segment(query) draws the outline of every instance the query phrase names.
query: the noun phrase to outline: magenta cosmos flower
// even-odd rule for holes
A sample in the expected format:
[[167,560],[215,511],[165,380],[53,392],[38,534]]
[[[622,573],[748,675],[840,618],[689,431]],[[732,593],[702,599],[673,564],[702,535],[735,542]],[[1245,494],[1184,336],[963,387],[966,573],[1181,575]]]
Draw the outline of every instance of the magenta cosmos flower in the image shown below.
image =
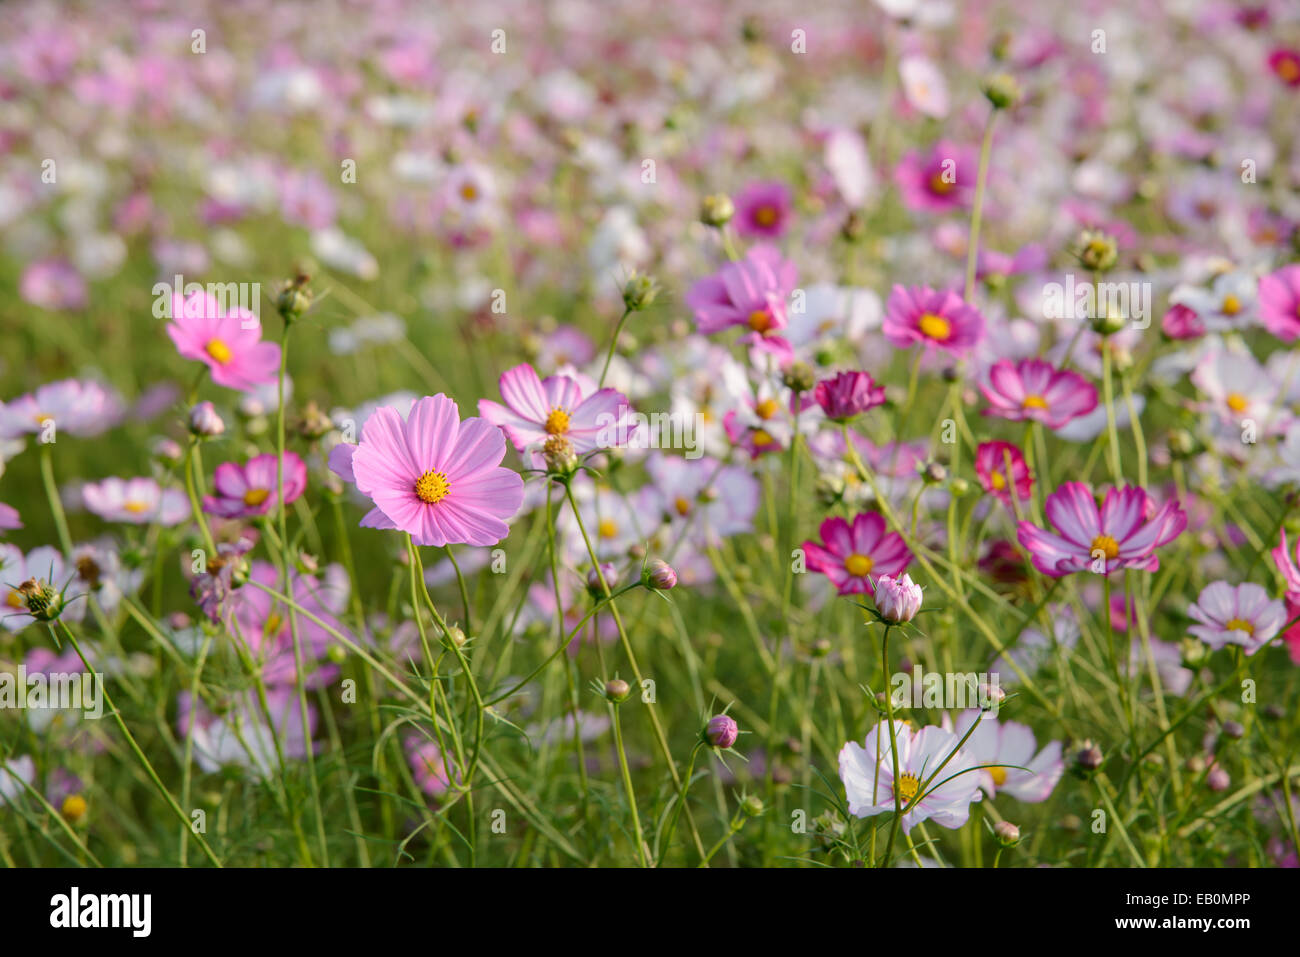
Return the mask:
[[889,575],[896,576],[903,572],[914,556],[898,533],[886,533],[885,520],[879,513],[872,511],[858,514],[851,523],[840,517],[827,518],[820,526],[819,532],[824,545],[809,541],[802,543],[808,568],[826,575],[841,594],[874,592],[873,576]]
[[246,309],[235,307],[227,315],[215,297],[197,290],[187,298],[173,297],[172,318],[167,331],[182,357],[201,361],[209,367],[214,383],[241,391],[250,391],[257,386],[277,381],[280,358],[280,345],[261,341],[262,328],[259,319]]
[[359,445],[337,445],[330,454],[330,469],[371,498],[375,506],[359,523],[364,527],[400,530],[409,533],[418,546],[443,546],[451,544],[493,545],[508,535],[506,520],[515,514],[523,501],[523,480],[518,474],[499,465],[505,453],[505,438],[502,431],[484,418],[460,419],[457,404],[443,394],[416,400],[406,420],[391,406],[381,406],[366,420]]
[[717,273],[696,282],[684,300],[694,312],[699,332],[712,335],[736,325],[750,330],[741,342],[752,342],[777,353],[788,354],[791,346],[779,333],[788,325],[787,300],[797,281],[797,270],[793,263],[783,259],[774,247],[762,244],[751,249],[743,260],[727,263]]
[[913,150],[904,156],[895,170],[895,180],[904,203],[910,210],[922,212],[950,212],[970,205],[977,174],[977,165],[973,151],[958,147],[947,141],[940,141],[933,146],[926,155]]
[[943,349],[955,355],[963,355],[975,347],[983,338],[985,322],[983,316],[952,290],[937,291],[925,286],[906,288],[896,284],[886,304],[886,313],[882,326],[885,337],[898,348],[907,348],[917,343]]
[[1045,500],[1045,514],[1061,534],[1049,532],[1026,520],[1018,524],[1018,540],[1030,553],[1034,566],[1044,574],[1056,578],[1079,570],[1107,574],[1125,568],[1154,571],[1160,566],[1154,550],[1172,541],[1187,527],[1188,518],[1175,499],[1156,510],[1153,501],[1142,488],[1131,486],[1109,489],[1100,510],[1088,486],[1078,482],[1066,482]]
[[1286,85],[1293,88],[1300,87],[1300,51],[1286,48],[1277,48],[1270,53],[1267,62],[1270,69]]
[[791,190],[781,181],[764,181],[747,184],[734,199],[735,215],[732,221],[740,237],[774,239],[785,233],[790,218],[792,203]]
[[[242,467],[232,462],[223,463],[214,471],[215,496],[205,496],[203,503],[204,511],[227,519],[253,517],[267,514],[276,504],[278,497],[279,480],[276,454],[270,453],[253,457]],[[287,451],[284,458],[283,481],[286,505],[300,498],[308,482],[306,466],[298,455]]]
[[522,363],[500,376],[499,387],[505,405],[489,400],[480,400],[478,407],[481,416],[504,431],[518,451],[538,449],[553,440],[566,439],[575,455],[583,455],[604,448],[626,444],[635,432],[635,424],[630,421],[632,409],[623,394],[612,388],[594,389],[594,383],[566,375],[552,375],[541,381],[530,363]]
[[1078,373],[1058,369],[1049,362],[1031,358],[1014,364],[1008,360],[997,361],[989,369],[988,384],[981,384],[981,390],[991,406],[984,413],[1015,421],[1031,420],[1040,422],[1052,429],[1060,428],[1072,420],[1092,412],[1097,406],[1096,388]]
[[885,388],[877,385],[869,373],[857,371],[840,372],[834,377],[818,382],[814,390],[814,399],[829,419],[841,422],[847,421],[868,410],[885,403]]
[[982,442],[977,448],[975,458],[976,473],[984,490],[999,499],[1008,507],[1012,506],[1010,490],[1014,485],[1017,499],[1027,501],[1032,493],[1033,481],[1021,450],[1013,444],[1001,441]]
[[1273,334],[1284,342],[1291,342],[1300,336],[1300,264],[1293,264],[1282,268],[1262,278],[1259,283],[1257,299],[1261,323]]

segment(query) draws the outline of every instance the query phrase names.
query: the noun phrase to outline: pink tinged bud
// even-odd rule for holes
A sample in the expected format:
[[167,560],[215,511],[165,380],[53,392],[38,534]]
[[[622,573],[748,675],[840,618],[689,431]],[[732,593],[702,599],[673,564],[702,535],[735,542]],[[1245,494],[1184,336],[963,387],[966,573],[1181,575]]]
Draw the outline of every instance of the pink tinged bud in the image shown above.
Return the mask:
[[225,430],[225,424],[210,401],[203,401],[194,406],[190,414],[190,432],[196,436],[203,437],[213,437],[222,434]]
[[604,591],[601,581],[602,575],[605,583],[611,590],[618,584],[618,574],[615,566],[609,563],[602,563],[598,572],[596,568],[592,568],[587,575],[586,582],[588,590],[597,597],[604,597]]
[[711,745],[718,748],[729,748],[736,742],[739,732],[738,724],[729,715],[722,714],[712,717],[706,726],[705,737]]
[[1009,821],[1004,820],[997,823],[994,827],[994,833],[999,842],[1004,846],[1012,846],[1019,842],[1021,835],[1020,830],[1017,825]]
[[882,576],[876,583],[874,595],[877,610],[883,620],[892,624],[904,623],[912,620],[921,608],[923,597],[921,587],[912,582],[909,575],[905,574],[898,580],[890,576]]
[[1217,764],[1210,769],[1206,777],[1206,784],[1209,789],[1214,792],[1220,792],[1225,790],[1230,786],[1231,780],[1228,772]]
[[645,577],[645,582],[649,588],[661,590],[671,589],[677,585],[678,580],[675,570],[665,561],[656,559],[647,566]]

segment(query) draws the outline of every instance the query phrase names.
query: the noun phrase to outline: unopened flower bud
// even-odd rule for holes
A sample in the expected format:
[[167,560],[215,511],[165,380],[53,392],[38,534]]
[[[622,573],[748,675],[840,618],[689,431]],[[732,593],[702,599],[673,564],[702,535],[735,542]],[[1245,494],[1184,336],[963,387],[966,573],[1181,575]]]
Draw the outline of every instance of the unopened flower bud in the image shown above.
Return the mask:
[[738,724],[731,717],[725,714],[719,714],[710,719],[705,730],[705,737],[711,746],[724,749],[732,747],[737,739],[739,734]]
[[997,73],[985,79],[982,85],[982,91],[994,108],[1000,110],[1012,108],[1020,99],[1022,94],[1019,85],[1014,77],[1006,73]]
[[1180,651],[1182,663],[1187,667],[1194,669],[1204,664],[1210,656],[1210,650],[1202,641],[1188,635],[1180,641]]
[[646,568],[643,581],[646,587],[658,590],[668,590],[674,588],[678,582],[678,578],[674,569],[666,562],[660,559],[650,562]]
[[625,681],[621,679],[612,679],[606,683],[604,689],[605,696],[611,703],[620,703],[626,700],[629,696],[631,692],[630,685]]
[[1004,820],[997,823],[994,827],[994,833],[999,843],[1004,847],[1012,847],[1019,843],[1021,836],[1020,830],[1017,825],[1009,821]]
[[1103,754],[1100,748],[1089,740],[1085,740],[1074,755],[1075,772],[1086,776],[1100,768],[1104,760]]
[[762,814],[764,810],[764,803],[757,795],[747,795],[741,802],[741,809],[748,817],[756,817]]
[[911,621],[921,608],[923,598],[922,589],[911,580],[910,575],[905,573],[900,580],[888,575],[879,577],[875,586],[874,597],[877,611],[882,620],[890,624],[899,624]]
[[184,452],[180,444],[170,438],[162,437],[155,441],[151,450],[154,459],[163,464],[173,464],[178,462],[183,458]]
[[1220,765],[1216,763],[1208,772],[1206,778],[1206,785],[1208,789],[1214,792],[1220,792],[1225,790],[1230,786],[1231,782],[1230,776],[1226,770]]
[[714,194],[704,197],[701,204],[700,219],[705,225],[716,227],[722,227],[733,218],[735,211],[734,205],[730,197],[724,194]]
[[571,475],[577,467],[578,457],[571,442],[567,437],[560,435],[553,435],[546,440],[542,450],[543,458],[549,472],[562,476]]
[[783,370],[782,377],[783,384],[792,391],[798,393],[805,393],[811,391],[817,384],[816,372],[806,362],[796,361],[789,365]]
[[32,578],[21,583],[17,589],[18,596],[24,604],[29,614],[38,621],[49,622],[57,619],[64,607],[63,596],[48,583],[38,579]]
[[1226,737],[1233,740],[1240,740],[1244,735],[1244,728],[1242,724],[1234,720],[1228,720],[1223,723],[1222,728],[1222,734]]
[[650,306],[655,300],[659,290],[656,282],[651,276],[633,274],[624,285],[623,294],[624,305],[628,310],[635,311],[643,310]]
[[949,483],[949,490],[952,495],[957,498],[963,497],[970,491],[970,484],[966,479],[959,477],[953,477]]
[[463,647],[467,641],[467,637],[463,629],[456,625],[451,625],[447,627],[447,632],[444,640],[448,641],[457,648]]
[[226,426],[210,401],[201,401],[191,409],[189,420],[190,433],[197,437],[214,437],[224,433]]
[[275,303],[277,310],[286,324],[294,321],[299,318],[310,308],[313,297],[311,292],[307,286],[310,277],[304,274],[300,274],[292,280],[286,283],[277,296]]
[[304,407],[296,430],[300,436],[310,441],[321,438],[333,431],[335,427],[330,417],[319,407],[315,401],[311,400]]
[[85,816],[88,806],[86,800],[79,794],[73,794],[67,796],[62,803],[60,810],[61,815],[70,823],[75,824]]
[[1114,267],[1118,258],[1118,245],[1115,237],[1098,230],[1084,230],[1078,239],[1078,257],[1085,267],[1096,272],[1105,272]]
[[920,470],[922,479],[928,484],[935,484],[943,482],[947,476],[947,470],[942,464],[935,462],[927,462]]
[[618,583],[619,576],[616,567],[609,563],[601,563],[599,570],[594,567],[588,571],[586,578],[586,585],[589,593],[595,598],[603,598],[605,594],[605,589],[602,585],[602,575],[605,584],[612,590]]

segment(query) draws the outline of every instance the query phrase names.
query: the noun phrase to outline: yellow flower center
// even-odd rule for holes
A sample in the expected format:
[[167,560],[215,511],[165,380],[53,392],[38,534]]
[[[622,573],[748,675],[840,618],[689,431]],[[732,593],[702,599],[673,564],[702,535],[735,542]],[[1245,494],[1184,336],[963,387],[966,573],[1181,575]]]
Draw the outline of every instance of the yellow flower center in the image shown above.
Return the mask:
[[461,197],[468,202],[472,202],[476,200],[478,196],[478,192],[475,186],[471,183],[465,183],[459,190]]
[[614,538],[618,533],[618,525],[612,520],[607,518],[601,520],[598,525],[598,534],[601,538],[608,539]]
[[1236,295],[1228,294],[1223,300],[1221,307],[1223,314],[1230,316],[1236,316],[1243,308],[1240,300]]
[[1006,487],[1007,483],[1006,479],[1002,473],[998,471],[992,471],[990,474],[990,483],[994,490],[1002,490]]
[[769,433],[762,429],[757,429],[752,434],[752,442],[757,447],[765,447],[774,444],[775,440]]
[[777,210],[771,206],[766,205],[760,207],[755,211],[754,216],[755,222],[764,227],[769,227],[776,223],[778,216]]
[[685,516],[689,513],[691,506],[690,502],[686,498],[678,496],[675,500],[674,505],[677,511],[680,516]]
[[546,432],[552,435],[561,435],[568,432],[570,425],[570,419],[569,414],[565,409],[558,407],[551,410],[547,417],[544,426]]
[[946,341],[951,335],[951,323],[946,319],[932,313],[925,313],[919,318],[918,327],[922,334],[929,338],[942,341]]
[[150,507],[148,503],[134,500],[125,502],[123,506],[125,511],[135,514],[140,514],[148,511]]
[[1232,392],[1226,398],[1226,403],[1233,412],[1239,413],[1245,411],[1249,404],[1249,400],[1242,394],[1238,392]]
[[934,173],[929,180],[929,187],[932,192],[942,195],[948,194],[952,189],[954,184],[946,179],[942,173]]
[[1284,81],[1293,82],[1300,78],[1300,62],[1293,58],[1287,58],[1279,59],[1277,67],[1277,73]]
[[1254,631],[1254,626],[1251,622],[1238,618],[1234,618],[1226,623],[1225,628],[1228,630],[1237,630],[1242,631],[1249,635],[1253,635]]
[[1043,396],[1035,394],[1025,395],[1025,397],[1022,402],[1022,409],[1035,409],[1048,410],[1048,404]]
[[772,317],[769,311],[765,310],[756,310],[751,312],[748,318],[748,325],[752,330],[761,334],[766,332],[771,328],[772,322]]
[[270,494],[270,490],[262,488],[251,488],[243,495],[243,501],[246,505],[253,506],[257,506],[266,501]]
[[844,568],[851,575],[855,577],[863,577],[869,574],[873,567],[874,563],[872,559],[868,556],[857,553],[854,553],[844,560]]
[[207,343],[205,349],[209,356],[219,363],[224,365],[232,359],[233,354],[230,348],[223,340],[214,338]]
[[5,599],[5,604],[10,607],[15,609],[26,610],[26,604],[20,593],[16,589],[11,589]]
[[268,616],[263,626],[263,634],[274,636],[278,633],[283,624],[283,620],[276,612],[271,612]]
[[1119,546],[1117,542],[1113,537],[1106,535],[1098,535],[1092,542],[1091,547],[1091,551],[1094,555],[1099,551],[1103,553],[1104,557],[1108,560],[1112,560],[1118,557],[1119,551]]
[[416,482],[414,490],[419,499],[428,504],[434,504],[446,497],[450,490],[450,486],[444,473],[431,471],[425,471]]
[[893,790],[904,806],[914,799],[920,788],[920,782],[918,778],[910,773],[904,773],[896,779]]
[[998,766],[987,768],[987,769],[996,787],[1000,787],[1005,783],[1007,776],[1006,768]]
[[755,407],[755,412],[760,419],[767,420],[772,418],[777,412],[779,408],[779,403],[773,398],[766,398],[757,403]]

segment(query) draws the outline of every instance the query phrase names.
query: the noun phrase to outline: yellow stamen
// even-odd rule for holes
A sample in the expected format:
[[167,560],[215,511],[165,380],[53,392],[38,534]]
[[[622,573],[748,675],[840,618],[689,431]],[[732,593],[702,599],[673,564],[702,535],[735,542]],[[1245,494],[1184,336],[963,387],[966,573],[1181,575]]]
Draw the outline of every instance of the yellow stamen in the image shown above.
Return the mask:
[[1224,315],[1231,316],[1237,315],[1242,310],[1242,304],[1239,298],[1234,295],[1230,294],[1224,297],[1221,307],[1221,310]]
[[1091,551],[1094,555],[1098,551],[1102,552],[1106,560],[1112,560],[1118,557],[1119,551],[1119,546],[1117,542],[1113,537],[1106,535],[1099,535],[1091,542]]
[[1001,787],[1005,783],[1007,776],[1006,768],[998,766],[987,768],[987,769],[996,787]]
[[893,790],[895,794],[905,806],[914,799],[920,788],[920,782],[918,778],[910,773],[904,773],[896,779]]
[[1048,404],[1042,395],[1031,394],[1025,396],[1022,402],[1022,409],[1035,409],[1048,410]]
[[764,227],[769,227],[775,224],[778,218],[777,210],[773,207],[765,205],[757,209],[754,213],[754,219],[757,224]]
[[990,473],[990,483],[994,490],[1002,490],[1006,487],[1007,483],[1006,479],[1002,473],[998,471],[994,471]]
[[775,440],[769,433],[762,429],[756,429],[752,434],[752,442],[757,447],[765,447],[774,444]]
[[414,490],[419,499],[428,504],[434,504],[446,497],[450,490],[450,486],[444,473],[431,471],[426,471],[419,478],[415,484]]
[[243,495],[243,502],[247,505],[256,507],[266,501],[270,494],[270,490],[262,488],[251,488]]
[[11,589],[5,599],[5,604],[11,608],[25,610],[26,604],[21,594],[15,589]]
[[918,327],[922,334],[929,338],[941,341],[945,341],[951,337],[951,323],[946,319],[932,313],[924,313],[918,321]]
[[147,502],[133,501],[129,501],[124,503],[123,507],[125,511],[135,514],[140,514],[150,510],[150,506]]
[[772,317],[769,311],[765,310],[756,310],[751,312],[748,318],[748,325],[752,330],[761,334],[766,332],[772,327]]
[[870,573],[874,565],[873,559],[868,556],[857,553],[854,553],[844,560],[844,568],[851,575],[855,577],[864,577]]
[[1249,407],[1249,400],[1242,394],[1238,392],[1233,392],[1228,395],[1225,400],[1230,410],[1236,413],[1244,412]]
[[952,191],[955,184],[947,180],[943,173],[934,173],[929,180],[929,185],[930,191],[941,195],[945,195]]
[[598,525],[598,536],[605,539],[611,539],[617,536],[618,532],[618,525],[612,520],[607,518],[601,520]]
[[779,403],[773,398],[766,398],[757,403],[755,407],[755,412],[760,419],[767,420],[771,419],[777,412],[779,408]]
[[207,343],[205,349],[209,356],[219,363],[224,365],[232,360],[233,354],[230,348],[223,340],[214,338]]
[[1226,623],[1225,628],[1228,630],[1238,630],[1253,636],[1254,630],[1254,625],[1250,622],[1239,618],[1235,618]]
[[678,496],[675,500],[674,505],[677,511],[680,516],[685,516],[690,512],[691,504],[686,498]]
[[569,432],[570,422],[569,414],[565,409],[558,407],[551,410],[547,417],[544,426],[546,432],[552,435],[561,435]]
[[478,192],[475,186],[471,183],[466,182],[460,189],[460,194],[463,199],[468,202],[472,202],[476,200],[478,196]]

